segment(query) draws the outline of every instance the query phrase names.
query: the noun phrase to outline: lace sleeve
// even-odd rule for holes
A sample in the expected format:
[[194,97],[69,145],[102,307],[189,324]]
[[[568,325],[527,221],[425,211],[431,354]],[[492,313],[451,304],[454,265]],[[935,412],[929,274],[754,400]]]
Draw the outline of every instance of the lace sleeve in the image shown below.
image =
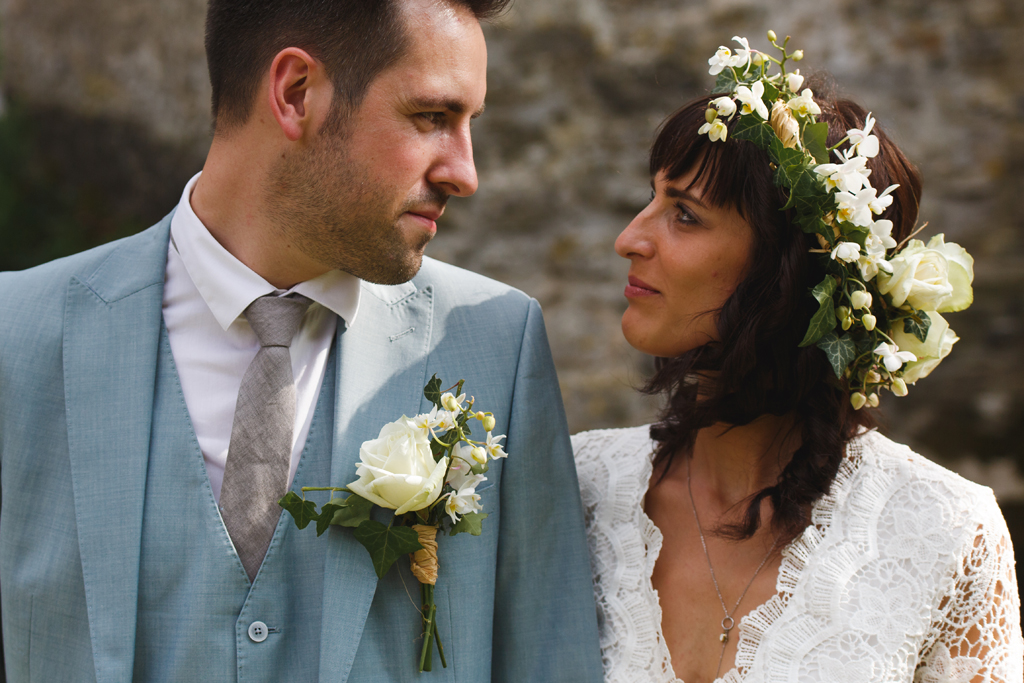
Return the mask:
[[933,622],[934,639],[918,667],[915,679],[916,683],[1020,683],[1024,677],[1024,644],[1021,633],[1020,605],[1013,550],[1006,524],[992,498],[983,507],[984,517],[977,525],[973,541],[965,550],[950,588],[938,606],[938,619]]

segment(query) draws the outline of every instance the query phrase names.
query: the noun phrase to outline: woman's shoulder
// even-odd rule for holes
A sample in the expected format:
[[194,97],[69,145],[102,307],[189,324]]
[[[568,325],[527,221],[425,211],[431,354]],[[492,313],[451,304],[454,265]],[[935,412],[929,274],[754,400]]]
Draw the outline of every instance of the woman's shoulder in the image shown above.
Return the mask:
[[632,456],[642,451],[653,452],[653,443],[650,437],[650,425],[642,425],[634,427],[613,429],[602,429],[580,432],[571,436],[573,451],[578,461],[601,455],[613,457]]
[[651,460],[654,444],[649,435],[649,425],[628,428],[595,430],[578,433],[571,437],[581,492],[585,507],[622,505],[626,510],[642,498],[646,491],[652,468]]
[[[848,504],[863,509],[867,507],[886,508],[889,514],[917,517],[921,522],[950,531],[960,530],[970,539],[982,528],[1000,534],[1005,533],[1006,526],[992,490],[969,480],[874,430],[855,437],[850,443],[847,454],[859,462],[857,476],[847,483]],[[930,507],[940,514],[925,520],[921,516]]]

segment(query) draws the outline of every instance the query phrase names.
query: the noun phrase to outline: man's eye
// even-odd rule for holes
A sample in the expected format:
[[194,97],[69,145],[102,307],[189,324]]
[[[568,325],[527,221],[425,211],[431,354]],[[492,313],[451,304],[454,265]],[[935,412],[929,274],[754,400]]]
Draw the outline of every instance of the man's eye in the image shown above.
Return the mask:
[[444,112],[439,112],[434,111],[430,112],[422,112],[417,115],[434,125],[438,125],[442,123],[444,119]]

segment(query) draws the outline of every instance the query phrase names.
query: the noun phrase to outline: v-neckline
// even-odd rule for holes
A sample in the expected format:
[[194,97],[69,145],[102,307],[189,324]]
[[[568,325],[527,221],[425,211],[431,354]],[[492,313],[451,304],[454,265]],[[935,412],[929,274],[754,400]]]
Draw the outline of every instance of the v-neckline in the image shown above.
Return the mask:
[[[725,674],[714,679],[711,683],[744,683],[747,667],[741,674],[740,659],[749,657],[751,663],[764,637],[784,614],[803,577],[807,559],[820,544],[832,526],[832,518],[837,502],[837,494],[844,489],[860,467],[861,457],[850,452],[850,445],[864,434],[858,434],[848,444],[839,468],[828,492],[812,506],[810,525],[781,549],[782,560],[776,575],[776,593],[742,617],[737,623],[738,643],[733,665]],[[653,585],[652,576],[665,536],[647,513],[644,504],[653,472],[654,447],[648,455],[649,461],[643,472],[647,485],[640,493],[640,534],[649,554],[647,565],[650,569],[646,576],[645,588],[654,596],[660,614],[664,613],[658,592]],[[675,674],[661,621],[656,624],[657,639],[673,683],[686,683]],[[761,626],[755,634],[749,626],[754,622],[760,622]]]

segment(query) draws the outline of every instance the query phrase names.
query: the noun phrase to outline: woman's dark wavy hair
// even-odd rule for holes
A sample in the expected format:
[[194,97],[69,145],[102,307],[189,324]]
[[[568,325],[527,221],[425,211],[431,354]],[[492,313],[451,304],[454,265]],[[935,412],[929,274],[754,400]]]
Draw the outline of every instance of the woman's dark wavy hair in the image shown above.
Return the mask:
[[[649,432],[656,442],[655,471],[664,476],[676,457],[688,457],[699,429],[716,424],[745,425],[765,414],[797,416],[801,444],[774,484],[751,496],[742,522],[717,529],[720,534],[737,540],[751,537],[761,525],[761,502],[769,499],[773,512],[771,528],[783,539],[792,539],[808,525],[811,506],[829,490],[839,468],[847,442],[863,427],[875,426],[872,412],[852,410],[846,383],[837,379],[824,353],[814,346],[798,347],[817,305],[808,291],[824,277],[823,255],[808,252],[820,244],[791,223],[789,212],[780,210],[786,202],[785,192],[774,185],[769,156],[751,142],[729,138],[724,144],[698,134],[712,96],[704,96],[683,106],[662,124],[650,153],[651,177],[663,172],[668,180],[675,180],[694,170],[705,199],[718,206],[735,208],[751,226],[753,239],[746,276],[716,314],[718,339],[674,358],[658,358],[645,392],[666,396],[666,408]],[[872,185],[879,190],[898,183],[893,202],[881,217],[893,221],[893,237],[899,242],[910,234],[917,220],[921,186],[919,172],[876,124],[873,132],[880,141],[880,153],[868,163]],[[838,143],[850,128],[863,129],[867,112],[853,101],[837,98],[830,80],[818,78],[809,84],[822,111],[817,120],[829,123],[828,146]],[[697,376],[700,380],[700,401],[697,395]]]

